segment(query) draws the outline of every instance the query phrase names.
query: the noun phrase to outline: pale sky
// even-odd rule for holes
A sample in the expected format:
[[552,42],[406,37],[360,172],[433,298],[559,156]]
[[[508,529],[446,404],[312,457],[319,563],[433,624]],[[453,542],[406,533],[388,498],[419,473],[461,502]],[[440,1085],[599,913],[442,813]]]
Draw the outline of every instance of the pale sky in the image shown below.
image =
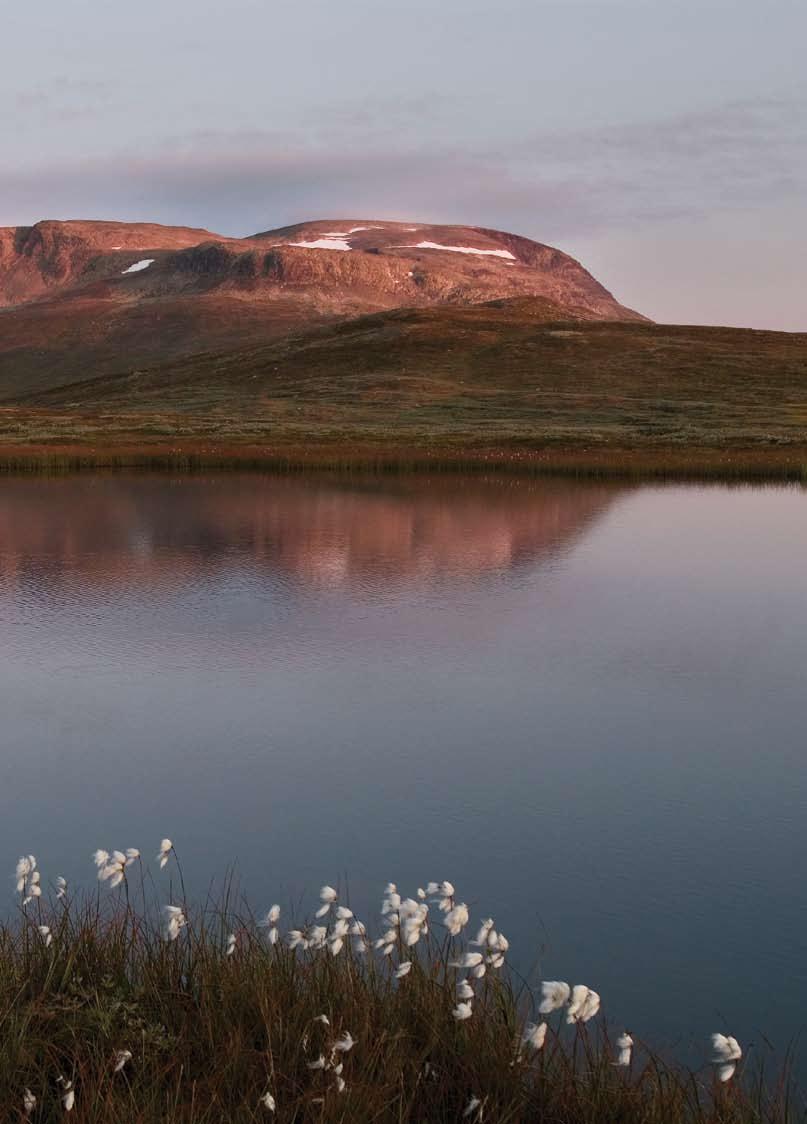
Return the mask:
[[29,224],[43,218],[104,218],[198,225],[237,236],[313,217],[393,218],[499,227],[554,244],[578,257],[619,299],[658,320],[807,330],[807,4],[802,0],[231,0],[142,0],[136,5],[110,0],[43,0],[26,5],[0,0],[4,48],[0,79],[0,225]]

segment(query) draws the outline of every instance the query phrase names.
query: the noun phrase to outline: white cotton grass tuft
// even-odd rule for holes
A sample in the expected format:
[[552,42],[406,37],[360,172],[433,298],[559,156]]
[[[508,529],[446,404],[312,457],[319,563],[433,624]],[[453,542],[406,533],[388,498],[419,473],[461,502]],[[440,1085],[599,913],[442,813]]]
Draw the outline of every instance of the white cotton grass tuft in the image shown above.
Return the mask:
[[323,949],[326,945],[328,935],[326,926],[313,925],[308,927],[306,938],[308,948],[315,951]]
[[394,974],[396,979],[401,979],[408,975],[412,967],[412,961],[404,961],[399,965]]
[[616,1039],[616,1045],[618,1052],[617,1058],[613,1064],[619,1067],[629,1067],[631,1062],[632,1051],[634,1043],[633,1039],[627,1030]]
[[25,1116],[29,1117],[37,1106],[37,1099],[30,1089],[26,1087],[23,1093],[23,1111]]
[[160,869],[164,869],[168,862],[170,856],[174,851],[173,841],[169,838],[163,838],[160,843],[159,850],[156,857],[156,861],[158,862]]
[[449,966],[463,969],[474,968],[482,964],[484,959],[482,954],[478,952],[465,952],[458,960],[449,962]]
[[[22,902],[23,907],[29,904],[32,900],[40,898],[42,894],[41,881],[41,876],[39,871],[35,869],[30,872],[27,888],[25,886],[25,896]],[[34,856],[28,856],[30,860]]]
[[387,955],[391,954],[397,941],[397,934],[394,928],[390,928],[380,937],[374,943],[375,950],[381,950],[383,954]]
[[63,1107],[66,1113],[72,1111],[75,1104],[75,1093],[72,1081],[66,1079],[62,1076],[57,1077],[57,1083],[62,1086],[62,1091],[61,1098]]
[[382,908],[382,914],[387,914],[386,923],[391,927],[399,927],[403,944],[408,948],[414,947],[428,931],[429,907],[424,902],[409,898],[401,901],[400,896],[395,895],[395,902],[396,912],[389,912],[388,907],[393,901],[392,897],[386,899]]
[[279,904],[273,904],[270,908],[265,917],[259,922],[259,926],[267,929],[267,940],[272,945],[277,945],[279,938],[279,934],[277,926],[281,912]]
[[580,984],[573,986],[567,1014],[567,1023],[571,1024],[578,1023],[586,1023],[599,1012],[601,1000],[599,994],[585,985]]
[[321,918],[327,915],[338,898],[338,892],[331,886],[327,884],[321,887],[319,896],[322,904],[317,910],[315,914],[315,918]]
[[116,1052],[114,1060],[113,1073],[117,1073],[121,1072],[133,1056],[131,1051],[124,1049]]
[[323,1054],[320,1054],[318,1058],[315,1061],[307,1063],[307,1068],[314,1070],[324,1070],[326,1067],[326,1060]]
[[401,903],[401,897],[397,890],[395,883],[388,883],[385,889],[385,896],[382,902],[381,915],[386,916],[395,913],[400,909]]
[[463,903],[459,903],[446,911],[443,923],[446,928],[452,936],[458,936],[469,920],[469,914],[468,907]]
[[334,1051],[345,1053],[351,1050],[355,1044],[356,1041],[349,1031],[345,1031],[341,1037],[334,1042],[333,1047]]
[[66,897],[68,886],[67,880],[62,876],[58,876],[56,879],[56,899],[62,899]]
[[267,1091],[260,1099],[260,1103],[264,1108],[273,1113],[276,1111],[276,1102],[274,1097],[271,1092]]
[[476,996],[473,989],[466,979],[460,979],[457,984],[457,998],[462,1001],[471,1000]]
[[171,905],[164,905],[163,910],[165,921],[165,939],[169,941],[173,941],[177,939],[181,930],[187,925],[187,919],[185,915],[183,907]]
[[544,1045],[547,1032],[547,1024],[544,1022],[537,1024],[529,1022],[525,1026],[522,1035],[522,1043],[527,1046],[536,1051],[540,1051]]
[[230,933],[227,938],[225,950],[225,954],[228,958],[233,955],[236,949],[237,943],[237,938],[234,933]]
[[366,927],[361,921],[355,920],[350,927],[351,944],[354,955],[363,956],[367,954],[369,943],[366,933]]
[[489,918],[482,921],[481,925],[475,937],[469,941],[469,944],[481,947],[486,946],[488,942],[488,938],[490,933],[493,929],[494,924],[493,919]]
[[450,911],[454,905],[455,887],[451,882],[445,880],[441,882],[428,882],[425,892],[427,896],[435,897],[438,905],[438,909],[446,913]]
[[473,1011],[470,999],[469,1001],[460,1001],[452,1011],[453,1017],[458,1021],[463,1021],[471,1017],[473,1012]]
[[338,917],[333,923],[331,928],[330,935],[330,939],[343,938],[349,934],[350,926],[348,919]]
[[125,877],[126,856],[122,853],[117,851],[113,851],[104,865],[99,867],[97,876],[100,882],[108,882],[110,888],[114,888],[122,883]]
[[483,1121],[484,1103],[479,1097],[472,1095],[463,1113],[463,1118],[471,1118],[477,1122]]
[[35,856],[29,854],[20,857],[16,865],[15,874],[16,889],[17,893],[24,894],[26,882],[36,869],[37,863]]
[[561,981],[545,981],[541,983],[542,1000],[539,1006],[539,1013],[548,1014],[563,1007],[569,1001],[571,990],[569,984]]
[[736,1063],[742,1058],[742,1050],[736,1038],[718,1033],[714,1033],[711,1037],[712,1046],[714,1054],[713,1062],[717,1067],[716,1073],[718,1080],[722,1083],[728,1082],[734,1075],[736,1068]]
[[53,940],[53,936],[50,927],[44,924],[37,925],[37,928],[46,948],[50,947]]

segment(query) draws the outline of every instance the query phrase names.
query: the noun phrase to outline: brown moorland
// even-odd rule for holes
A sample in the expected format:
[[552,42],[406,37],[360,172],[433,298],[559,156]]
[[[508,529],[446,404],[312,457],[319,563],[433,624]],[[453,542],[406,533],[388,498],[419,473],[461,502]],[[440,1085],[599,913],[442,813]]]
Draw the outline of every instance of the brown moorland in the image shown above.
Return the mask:
[[[491,230],[331,220],[273,231],[240,240],[212,236],[202,244],[184,246],[205,231],[171,231],[175,244],[161,251],[148,249],[154,228],[132,228],[125,243],[121,224],[80,224],[69,251],[52,230],[47,254],[33,233],[17,237],[14,261],[0,254],[0,276],[21,276],[20,248],[28,247],[46,294],[0,310],[0,458],[7,467],[75,467],[102,464],[382,467],[491,467],[587,473],[803,477],[807,463],[807,334],[652,324],[621,306],[578,263],[550,247]],[[109,245],[87,247],[99,225]],[[122,272],[151,257],[153,263],[133,273]]]
[[75,383],[38,394],[22,395],[0,409],[0,445],[7,460],[61,456],[112,463],[220,464],[232,460],[270,465],[493,466],[596,473],[666,472],[697,475],[801,477],[807,462],[807,335],[659,325],[559,320],[557,309],[538,301],[460,308],[399,310],[320,328],[257,347],[197,356]]

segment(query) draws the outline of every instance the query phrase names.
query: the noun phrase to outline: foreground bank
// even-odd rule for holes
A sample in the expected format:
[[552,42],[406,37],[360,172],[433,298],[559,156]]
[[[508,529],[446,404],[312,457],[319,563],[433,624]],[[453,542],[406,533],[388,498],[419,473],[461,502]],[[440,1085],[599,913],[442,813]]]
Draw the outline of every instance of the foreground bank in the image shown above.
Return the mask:
[[746,1067],[746,1050],[726,1029],[704,1028],[704,1065],[692,1073],[655,1057],[637,1031],[606,1026],[607,999],[589,985],[545,980],[532,989],[509,969],[510,944],[491,918],[474,918],[451,882],[429,882],[406,899],[392,882],[386,887],[377,922],[357,918],[337,887],[323,886],[309,916],[295,923],[277,903],[258,919],[237,908],[226,890],[217,905],[198,909],[185,902],[181,866],[171,840],[160,843],[154,878],[137,849],[94,853],[99,896],[76,895],[58,875],[49,884],[30,854],[16,865],[19,919],[0,928],[0,1000],[5,1015],[0,1067],[4,1119],[57,1120],[66,1110],[84,1121],[352,1121],[564,1122],[568,1124],[743,1124],[760,1121],[787,1124],[806,1118],[787,1083],[766,1083],[760,1070]]

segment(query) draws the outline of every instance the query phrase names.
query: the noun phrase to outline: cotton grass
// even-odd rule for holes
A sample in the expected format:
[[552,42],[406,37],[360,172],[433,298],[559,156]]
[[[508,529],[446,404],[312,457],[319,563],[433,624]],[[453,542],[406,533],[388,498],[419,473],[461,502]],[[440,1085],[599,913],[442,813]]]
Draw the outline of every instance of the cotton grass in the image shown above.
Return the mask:
[[[296,919],[276,902],[258,919],[234,903],[233,883],[225,884],[220,898],[201,907],[176,892],[165,857],[181,872],[172,842],[164,839],[147,874],[137,849],[95,852],[92,861],[103,891],[67,895],[64,879],[48,884],[32,855],[22,857],[14,871],[17,919],[0,926],[0,1009],[4,1014],[0,1053],[0,1118],[58,1119],[66,1113],[99,1124],[128,1121],[187,1124],[248,1121],[433,1122],[469,1120],[542,1124],[788,1124],[802,1119],[785,1083],[768,1092],[764,1083],[745,1079],[743,1049],[735,1037],[716,1033],[694,1074],[661,1061],[627,1030],[611,1039],[600,994],[587,984],[548,980],[529,986],[508,967],[509,943],[491,917],[476,918],[448,880],[429,882],[408,897],[393,882],[385,886],[376,917],[358,917],[341,889],[325,883],[310,908]],[[136,910],[129,882],[136,863],[141,873]],[[35,872],[42,892],[23,907]]]

